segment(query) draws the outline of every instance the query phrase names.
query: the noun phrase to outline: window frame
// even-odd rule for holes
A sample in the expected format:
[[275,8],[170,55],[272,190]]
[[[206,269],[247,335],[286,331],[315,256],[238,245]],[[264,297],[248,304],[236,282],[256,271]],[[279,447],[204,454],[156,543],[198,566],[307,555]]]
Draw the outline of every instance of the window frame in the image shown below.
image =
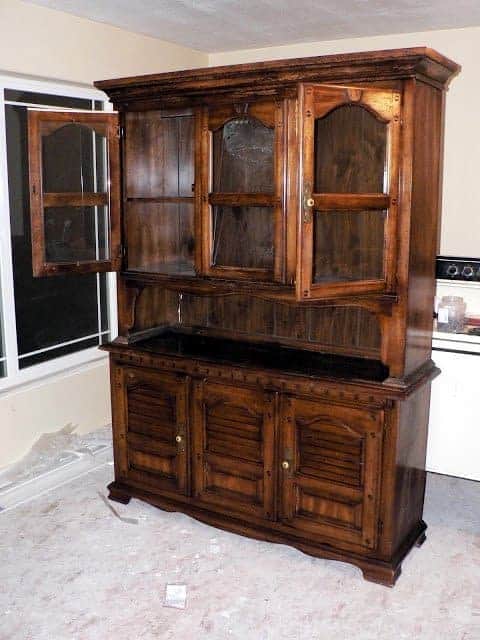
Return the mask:
[[[5,73],[0,73],[0,306],[1,328],[0,339],[3,343],[3,354],[0,358],[5,363],[6,375],[0,378],[0,393],[22,385],[34,383],[40,379],[83,368],[97,361],[104,361],[109,357],[106,353],[99,351],[98,347],[89,347],[67,355],[54,357],[50,360],[21,369],[17,343],[13,268],[9,197],[5,105],[16,103],[5,99],[5,90],[15,90],[90,100],[93,108],[94,101],[102,102],[105,111],[113,111],[112,106],[103,92],[90,87]],[[117,323],[116,273],[106,273],[108,329],[106,335],[109,340],[113,340],[117,334]],[[82,336],[75,340],[38,350],[42,352],[58,348],[99,335],[101,330],[99,326],[99,332],[91,336]],[[79,109],[49,106],[47,111],[79,111]],[[20,106],[42,109],[43,105],[18,102]]]

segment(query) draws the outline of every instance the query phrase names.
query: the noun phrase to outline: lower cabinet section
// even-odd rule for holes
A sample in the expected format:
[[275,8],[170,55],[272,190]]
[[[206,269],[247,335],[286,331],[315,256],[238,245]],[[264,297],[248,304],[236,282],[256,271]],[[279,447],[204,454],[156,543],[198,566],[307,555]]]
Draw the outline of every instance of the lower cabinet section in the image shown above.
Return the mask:
[[[313,555],[352,562],[361,568],[367,578],[391,586],[398,576],[402,559],[414,542],[422,537],[425,527],[421,517],[424,481],[417,472],[415,484],[408,483],[408,458],[402,468],[396,466],[398,429],[402,429],[407,441],[412,430],[412,412],[407,401],[402,411],[393,403],[370,396],[367,405],[355,401],[355,394],[332,393],[333,399],[315,398],[257,386],[243,385],[208,377],[152,369],[112,362],[112,372],[115,481],[110,487],[111,498],[126,502],[133,495],[167,509],[183,511],[212,524],[259,538],[291,544]],[[417,507],[409,516],[410,528],[396,535],[394,511],[396,503],[401,511],[399,522],[406,523],[405,510],[415,497]],[[424,401],[421,394],[410,405]]]

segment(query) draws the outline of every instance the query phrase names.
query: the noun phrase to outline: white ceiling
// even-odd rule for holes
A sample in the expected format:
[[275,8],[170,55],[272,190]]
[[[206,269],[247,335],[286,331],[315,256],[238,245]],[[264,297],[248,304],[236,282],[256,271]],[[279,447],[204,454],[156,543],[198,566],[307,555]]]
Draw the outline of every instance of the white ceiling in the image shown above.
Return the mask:
[[480,25],[480,0],[176,0],[29,0],[34,4],[66,12],[207,52],[224,51],[312,41],[451,28]]

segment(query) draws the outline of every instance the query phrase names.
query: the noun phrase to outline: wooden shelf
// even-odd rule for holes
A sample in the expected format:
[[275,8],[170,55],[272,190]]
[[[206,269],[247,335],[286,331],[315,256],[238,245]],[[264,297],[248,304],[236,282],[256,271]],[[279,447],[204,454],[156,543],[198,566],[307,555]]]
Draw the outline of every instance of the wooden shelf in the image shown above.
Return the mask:
[[139,270],[127,271],[122,274],[127,282],[145,286],[157,285],[169,290],[208,296],[245,295],[292,305],[299,305],[303,307],[348,306],[361,306],[375,313],[390,315],[392,307],[398,302],[398,296],[393,293],[375,293],[337,296],[306,300],[301,302],[296,299],[294,287],[272,282],[260,282],[234,281],[193,276],[185,271],[185,275],[178,273],[178,266],[166,264],[158,267],[158,271]]

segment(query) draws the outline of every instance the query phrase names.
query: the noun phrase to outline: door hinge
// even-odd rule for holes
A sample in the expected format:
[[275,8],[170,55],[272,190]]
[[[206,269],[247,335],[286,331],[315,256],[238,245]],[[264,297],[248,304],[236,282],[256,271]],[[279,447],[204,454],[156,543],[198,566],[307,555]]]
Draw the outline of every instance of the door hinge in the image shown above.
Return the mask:
[[121,244],[119,247],[118,257],[121,259],[125,258],[126,256],[126,249],[125,245]]
[[381,535],[383,534],[384,528],[384,524],[382,520],[379,520],[378,523],[378,534]]
[[124,139],[125,137],[125,127],[121,125],[118,125],[117,128],[117,137],[120,139]]

